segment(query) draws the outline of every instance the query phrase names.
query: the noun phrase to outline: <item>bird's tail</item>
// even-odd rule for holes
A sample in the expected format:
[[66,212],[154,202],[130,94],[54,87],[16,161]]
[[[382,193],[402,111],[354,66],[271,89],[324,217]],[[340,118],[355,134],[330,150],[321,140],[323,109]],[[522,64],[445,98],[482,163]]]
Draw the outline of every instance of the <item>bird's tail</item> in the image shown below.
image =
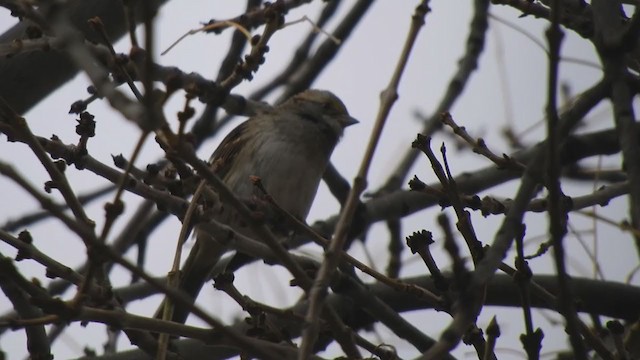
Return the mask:
[[[188,257],[183,266],[180,273],[179,289],[185,293],[193,304],[204,284],[211,278],[213,269],[226,250],[226,247],[216,241],[204,231],[198,231],[196,243],[190,252]],[[184,323],[190,313],[189,308],[178,304],[174,304],[173,313],[171,320],[175,322]],[[155,317],[162,318],[165,303],[167,303],[165,298],[156,312]]]

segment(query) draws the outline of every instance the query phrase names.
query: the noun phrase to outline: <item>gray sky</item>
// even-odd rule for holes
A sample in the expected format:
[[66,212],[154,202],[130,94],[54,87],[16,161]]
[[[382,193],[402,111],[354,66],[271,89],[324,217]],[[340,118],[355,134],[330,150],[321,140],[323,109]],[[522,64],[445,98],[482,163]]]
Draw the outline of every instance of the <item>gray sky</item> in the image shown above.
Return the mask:
[[[483,136],[495,153],[511,152],[499,133],[510,122],[518,133],[543,119],[547,71],[546,54],[532,40],[493,20],[479,67],[460,100],[451,111],[455,119],[475,136]],[[330,90],[342,98],[352,115],[362,122],[348,131],[331,159],[347,180],[353,178],[361,160],[379,104],[379,94],[389,81],[405,38],[416,1],[377,1],[335,59],[313,86]],[[386,179],[386,174],[409,147],[420,127],[414,112],[430,114],[442,96],[462,54],[470,17],[470,2],[434,0],[401,83],[398,100],[390,115],[369,175],[369,190],[376,190]],[[244,2],[192,0],[185,2],[172,1],[162,9],[156,26],[159,51],[164,49],[185,32],[212,18],[219,19],[234,17],[242,12]],[[54,133],[67,143],[76,143],[75,116],[67,114],[70,103],[86,95],[87,78],[81,74],[25,115],[35,134],[47,137]],[[163,64],[175,66],[210,77],[216,72],[231,34],[226,30],[221,36],[198,34],[185,39],[167,55],[155,59]],[[110,165],[110,155],[121,153],[128,157],[138,137],[138,129],[109,108],[107,104],[96,102],[88,109],[97,119],[97,136],[89,141],[89,150],[93,156]],[[600,257],[606,266],[603,271],[607,279],[622,281],[637,263],[636,252],[630,245],[630,236],[603,224],[598,224]],[[309,28],[309,23],[300,23],[278,32],[270,42],[266,62],[251,83],[244,82],[234,90],[243,95],[266,82],[286,64],[290,55]],[[51,220],[30,229],[37,246],[54,258],[68,265],[77,265],[85,256],[80,240],[68,236],[64,227]],[[294,303],[300,294],[283,286],[276,291],[262,283],[277,278],[284,285],[289,277],[279,269],[271,270],[260,264],[258,269],[244,271],[237,280],[250,296],[275,304]],[[78,356],[85,345],[101,351],[101,345],[105,340],[103,326],[92,324],[85,329],[74,323],[69,334],[53,345],[57,359]],[[165,273],[170,265],[179,223],[172,219],[152,235],[149,272],[158,275]],[[496,313],[503,330],[497,347],[520,350],[518,338],[522,324],[520,311],[485,307],[477,324],[484,328]],[[0,206],[0,222],[37,208],[37,204],[6,179],[0,178],[4,206]],[[599,69],[563,61],[559,78],[570,85],[574,95],[590,86],[600,77]],[[471,172],[490,165],[486,159],[476,155],[456,151],[452,136],[437,136],[433,143],[437,148],[443,140],[447,144],[453,173]],[[2,137],[0,153],[24,158],[19,169],[40,187],[47,177],[26,147],[6,142]],[[493,16],[518,24],[544,43],[545,20],[519,17],[517,12],[505,7],[491,6]],[[566,347],[562,333],[562,326],[550,326],[545,316],[558,321],[560,317],[549,312],[536,312],[535,323],[546,331],[543,353]],[[374,225],[365,248],[381,271],[386,265],[388,236],[383,225]],[[411,321],[424,326],[429,335],[437,338],[450,319],[448,315],[428,311],[405,314]],[[569,236],[569,268],[577,276],[591,277],[593,272],[591,264],[574,236]],[[568,32],[562,50],[563,56],[598,62],[590,43]],[[439,230],[432,222],[440,208],[432,208],[406,218],[402,235],[424,228],[431,229],[439,238]],[[338,205],[323,185],[308,219],[309,223],[337,213]],[[212,290],[201,293],[200,301],[216,301],[216,315],[229,322],[241,312],[237,307]],[[23,358],[27,352],[22,331],[0,337],[0,346],[12,360]],[[474,223],[482,241],[490,244],[501,217],[486,218],[474,213]],[[533,253],[546,229],[540,215],[527,216],[531,241],[527,251]],[[70,168],[67,173],[75,189],[93,189],[97,176]],[[379,336],[397,346],[402,358],[418,355],[410,345],[388,337],[389,331],[378,326]],[[588,120],[592,128],[612,127],[611,119],[601,106]],[[286,20],[293,21],[305,15],[315,19],[320,1],[288,13]],[[154,141],[147,141],[139,164],[145,164],[158,158],[162,153]],[[425,157],[411,173],[428,182],[436,180]],[[129,308],[134,313],[150,316],[160,298],[155,296],[153,305],[146,302],[133,303]],[[617,199],[606,212],[618,221],[626,215],[626,200]],[[18,264],[25,274],[44,279],[44,269],[33,262],[26,261]],[[516,189],[512,183],[493,188],[489,193],[501,197],[513,197]],[[101,229],[104,216],[101,204],[112,196],[90,206],[90,214]],[[166,110],[167,117],[172,119],[183,104],[182,96],[174,96]],[[552,272],[548,257],[532,261],[534,273]],[[569,182],[564,190],[571,195],[587,194],[592,188]],[[591,229],[591,220],[579,215],[571,215],[572,224],[578,229]],[[201,158],[207,158],[220,141],[219,137],[208,141],[200,150]],[[402,275],[423,274],[425,270],[416,257]],[[523,139],[531,143],[544,138],[544,125],[540,125]],[[0,12],[0,28],[7,28],[15,22],[3,8]],[[119,268],[114,274],[116,285],[125,285],[129,276]],[[368,262],[361,245],[355,245],[351,254]],[[462,344],[453,354],[461,358],[473,349]],[[15,254],[12,248],[0,242],[0,253],[10,256]],[[521,358],[507,351],[497,351],[500,359]],[[442,264],[450,263],[444,252],[437,250],[437,261]],[[117,43],[117,51],[128,52],[128,40]],[[619,159],[604,159],[605,164],[619,167]],[[1,296],[0,304],[3,314],[10,304]],[[586,234],[583,240],[591,244],[594,236]],[[121,346],[129,347],[127,339],[122,335]],[[331,31],[335,25],[334,21],[324,30]],[[339,354],[332,347],[329,354]]]

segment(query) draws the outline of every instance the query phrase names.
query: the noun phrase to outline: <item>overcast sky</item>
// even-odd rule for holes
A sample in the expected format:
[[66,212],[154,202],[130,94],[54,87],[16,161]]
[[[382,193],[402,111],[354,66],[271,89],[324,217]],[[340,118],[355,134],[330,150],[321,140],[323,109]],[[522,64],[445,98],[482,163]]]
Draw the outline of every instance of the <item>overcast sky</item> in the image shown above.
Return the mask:
[[[511,152],[499,131],[509,123],[520,133],[543,119],[546,82],[546,54],[532,40],[493,19],[479,67],[461,99],[451,111],[455,119],[475,136],[483,136],[496,153]],[[331,159],[347,180],[353,178],[360,162],[379,104],[379,94],[389,81],[405,38],[416,1],[377,1],[330,66],[323,73],[313,87],[331,90],[343,100],[352,115],[362,122],[349,129]],[[441,97],[463,53],[471,12],[470,1],[434,0],[400,86],[400,96],[391,113],[370,172],[369,190],[376,190],[386,179],[386,175],[408,148],[421,126],[414,113],[431,114]],[[244,1],[191,0],[169,2],[161,11],[157,24],[157,50],[163,50],[185,32],[212,18],[221,19],[233,17],[243,12]],[[65,143],[76,143],[75,116],[67,114],[70,103],[86,96],[87,78],[82,73],[25,115],[35,134],[48,137],[56,133]],[[219,36],[199,34],[187,38],[165,56],[155,58],[158,62],[213,77],[225,53],[231,32],[226,31]],[[109,165],[111,154],[123,153],[128,157],[138,137],[138,129],[109,108],[106,103],[93,103],[88,110],[96,116],[98,136],[90,140],[89,150],[93,156]],[[291,53],[310,28],[306,22],[278,31],[270,43],[266,61],[252,82],[242,84],[233,91],[243,95],[268,81],[287,63]],[[30,229],[37,246],[59,261],[71,266],[79,264],[84,257],[83,244],[53,220]],[[637,264],[636,251],[628,246],[631,237],[605,225],[598,226],[602,259],[615,256],[617,261],[605,262],[604,274],[609,279],[622,281]],[[73,323],[71,335],[56,341],[54,351],[57,359],[78,356],[85,345],[101,351],[105,328],[93,324],[84,329]],[[179,228],[177,221],[172,219],[152,235],[149,272],[158,275],[167,273]],[[299,294],[286,288],[276,290],[260,284],[273,278],[288,279],[279,271],[256,272],[244,276],[247,294],[274,304],[293,303]],[[503,328],[498,348],[521,349],[517,338],[522,327],[520,312],[485,308],[478,322],[483,329],[495,313]],[[37,204],[11,182],[0,178],[3,205],[0,209],[0,222],[38,208]],[[566,62],[561,65],[560,79],[568,83],[575,94],[591,86],[600,76],[600,70],[588,66]],[[473,171],[490,165],[485,159],[473,154],[457,152],[451,136],[438,136],[433,145],[438,147],[443,140],[447,143],[454,174]],[[8,143],[0,136],[0,154],[24,157],[20,170],[36,184],[42,184],[47,178],[25,146]],[[515,23],[544,43],[545,20],[519,17],[511,8],[492,6],[491,13],[500,19]],[[375,225],[365,247],[382,271],[386,265],[387,234],[383,225]],[[564,56],[598,62],[590,43],[568,32],[562,51]],[[574,237],[570,237],[569,268],[574,275],[593,277],[592,267]],[[329,217],[338,211],[338,204],[322,186],[307,222]],[[437,338],[450,317],[430,311],[406,316],[425,325],[429,335]],[[432,219],[440,209],[433,208],[408,217],[403,228],[403,236],[425,227],[437,232]],[[0,347],[12,359],[20,359],[27,353],[22,331],[0,337]],[[546,328],[543,353],[566,347],[563,336],[554,336],[542,314],[558,321],[560,317],[549,312],[537,312],[536,321]],[[490,243],[502,218],[484,218],[474,213],[474,223],[482,241]],[[66,172],[76,189],[93,189],[96,183],[96,175],[71,168]],[[291,11],[285,19],[290,22],[306,15],[314,19],[322,2],[316,1],[312,5]],[[612,126],[611,117],[601,115],[605,109],[600,107],[588,118],[592,129]],[[154,141],[147,141],[139,165],[156,160],[162,153]],[[435,179],[426,160],[422,159],[412,172],[428,183]],[[541,239],[533,239],[546,233],[546,227],[529,226],[529,253],[534,252]],[[234,304],[223,302],[218,313],[227,322],[240,313]],[[45,279],[43,267],[24,262],[19,265],[27,275]],[[614,200],[609,210],[619,221],[626,213],[626,200]],[[508,198],[515,194],[514,183],[490,189],[490,194]],[[154,312],[155,304],[133,303],[128,309],[146,316]],[[99,230],[103,223],[102,200],[89,208]],[[523,140],[532,143],[543,138],[545,130],[542,124],[526,135]],[[532,262],[535,273],[552,272],[547,257]],[[200,150],[201,158],[207,158],[222,138],[218,137],[207,142]],[[172,118],[184,102],[182,97],[175,96],[165,112]],[[571,195],[586,194],[591,188],[567,183],[565,191]],[[0,27],[7,28],[16,22],[5,9],[0,9]],[[417,260],[403,271],[403,275],[421,274],[426,271]],[[416,356],[412,347],[404,343],[390,340],[397,345],[402,357]],[[572,224],[580,229],[591,227],[591,220],[571,215]],[[129,277],[118,268],[115,285],[125,285]],[[461,358],[473,349],[461,345],[453,354]],[[201,299],[223,300],[212,290],[201,295]],[[355,245],[353,255],[367,261],[361,245]],[[522,358],[507,351],[497,352],[501,359]],[[0,253],[13,257],[13,249],[0,243]],[[117,51],[128,52],[129,44],[126,39],[117,44]],[[3,314],[11,305],[0,295],[0,308]],[[445,253],[438,251],[438,262],[449,263]],[[618,159],[604,159],[606,165],[619,166]],[[537,214],[526,217],[534,226]],[[122,347],[129,346],[126,338],[121,336]],[[389,331],[378,329],[383,339]],[[331,31],[335,25],[333,21],[325,29]],[[136,198],[128,195],[125,200],[131,202]],[[593,236],[585,235],[590,244]],[[554,329],[562,333],[561,325]]]

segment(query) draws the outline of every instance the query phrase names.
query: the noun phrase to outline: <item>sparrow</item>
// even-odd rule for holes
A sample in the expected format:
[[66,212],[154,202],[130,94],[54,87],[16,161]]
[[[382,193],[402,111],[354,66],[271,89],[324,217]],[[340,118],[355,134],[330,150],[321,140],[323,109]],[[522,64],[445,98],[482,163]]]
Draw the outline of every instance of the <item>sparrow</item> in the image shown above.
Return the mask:
[[[232,130],[222,141],[209,160],[210,167],[240,200],[263,197],[250,179],[254,176],[259,177],[265,190],[279,206],[302,221],[306,219],[326,167],[333,151],[343,134],[345,128],[359,122],[350,116],[343,102],[331,92],[322,90],[306,90],[275,106],[250,118]],[[182,268],[179,286],[194,302],[205,283],[211,278],[213,269],[227,248],[196,224],[194,228],[196,236],[196,242]],[[244,225],[230,207],[223,204],[214,213],[215,219],[230,226],[236,231],[248,236],[252,235],[250,229]],[[173,313],[172,321],[184,323],[189,313],[186,309],[176,306]]]

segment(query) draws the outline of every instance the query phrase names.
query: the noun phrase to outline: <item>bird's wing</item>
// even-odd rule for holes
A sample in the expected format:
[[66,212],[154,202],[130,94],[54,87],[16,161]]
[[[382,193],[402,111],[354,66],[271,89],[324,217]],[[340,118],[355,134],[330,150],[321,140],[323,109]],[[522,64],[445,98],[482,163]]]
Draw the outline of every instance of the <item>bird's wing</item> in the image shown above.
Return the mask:
[[236,127],[225,137],[210,157],[209,162],[215,174],[223,179],[230,169],[235,159],[241,150],[244,142],[244,139],[247,135],[249,124],[253,119],[249,119]]

